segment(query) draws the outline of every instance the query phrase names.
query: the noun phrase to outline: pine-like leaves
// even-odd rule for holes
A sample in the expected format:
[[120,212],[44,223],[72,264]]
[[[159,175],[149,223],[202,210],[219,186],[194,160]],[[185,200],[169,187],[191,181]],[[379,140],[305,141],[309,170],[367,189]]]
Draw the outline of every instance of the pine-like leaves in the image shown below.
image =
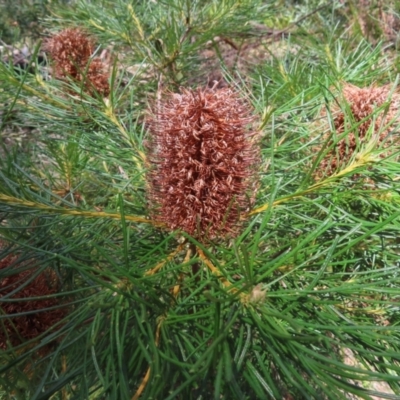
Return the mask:
[[199,238],[231,235],[235,232],[242,212],[253,202],[256,172],[254,167],[258,160],[258,150],[255,133],[247,128],[252,121],[250,106],[231,89],[203,89],[191,90],[183,89],[181,94],[168,94],[165,101],[156,105],[150,124],[152,137],[149,145],[151,168],[148,178],[150,189],[149,197],[154,218],[164,223],[171,230],[180,229]]

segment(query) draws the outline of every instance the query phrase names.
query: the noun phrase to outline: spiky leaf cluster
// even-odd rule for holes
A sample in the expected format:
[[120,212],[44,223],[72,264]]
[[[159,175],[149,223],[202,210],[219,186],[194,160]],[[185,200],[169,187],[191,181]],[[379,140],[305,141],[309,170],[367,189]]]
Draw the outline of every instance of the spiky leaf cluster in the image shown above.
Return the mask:
[[[50,2],[54,16],[52,30],[80,25],[117,54],[112,80],[112,96],[105,101],[97,96],[69,96],[85,89],[82,82],[67,76],[57,79],[40,79],[40,73],[47,74],[47,66],[17,71],[8,63],[0,63],[0,117],[3,137],[12,132],[25,146],[10,141],[0,148],[0,238],[11,244],[0,252],[0,260],[10,254],[18,255],[14,268],[0,268],[0,282],[29,268],[34,272],[1,298],[2,305],[62,298],[68,314],[35,338],[25,338],[0,351],[0,395],[21,399],[222,399],[299,399],[335,400],[397,398],[400,394],[400,355],[399,186],[396,146],[384,147],[397,132],[394,128],[376,150],[372,124],[346,168],[315,183],[311,179],[321,159],[349,132],[360,134],[348,102],[335,95],[341,107],[326,115],[323,137],[315,119],[323,103],[344,80],[366,88],[373,83],[395,85],[397,70],[395,47],[371,45],[355,32],[356,19],[345,25],[349,8],[345,2],[268,2],[257,0],[235,0],[101,1],[81,0],[77,2]],[[187,115],[177,119],[174,112],[186,94],[159,94],[183,86],[204,85],[221,62],[225,82],[254,104],[258,131],[262,131],[260,164],[255,161],[249,184],[251,204],[258,174],[257,205],[244,215],[239,229],[233,226],[230,240],[203,240],[211,228],[206,224],[204,236],[184,234],[186,242],[177,244],[177,234],[159,229],[163,202],[150,202],[155,219],[145,217],[151,196],[145,195],[153,170],[164,176],[177,161],[171,157],[169,165],[162,160],[161,141],[150,144],[150,159],[145,153],[144,138],[157,138],[146,123],[147,99],[158,97],[151,119],[160,133],[174,123],[193,125]],[[25,295],[24,291],[41,271],[53,271],[62,283],[54,294]],[[38,309],[0,315],[0,329],[14,317],[25,318],[54,309],[44,304]],[[358,173],[373,178],[378,190],[368,191],[351,177]],[[214,127],[235,122],[239,105],[229,117],[215,111]],[[344,133],[336,133],[334,119],[339,112],[346,113]],[[204,51],[212,49],[217,64],[198,63]],[[373,110],[372,122],[387,111],[386,103]],[[209,104],[218,95],[200,91]],[[198,140],[192,139],[182,143],[197,150]],[[244,125],[250,144],[252,131],[250,122]],[[322,150],[310,169],[317,145]],[[52,342],[51,350],[42,357],[40,351]],[[246,69],[231,64],[236,61],[246,61]],[[375,152],[391,154],[384,158],[373,157]],[[197,165],[203,160],[199,157],[189,154]],[[169,219],[178,218],[171,206]],[[207,103],[200,114],[209,114]]]

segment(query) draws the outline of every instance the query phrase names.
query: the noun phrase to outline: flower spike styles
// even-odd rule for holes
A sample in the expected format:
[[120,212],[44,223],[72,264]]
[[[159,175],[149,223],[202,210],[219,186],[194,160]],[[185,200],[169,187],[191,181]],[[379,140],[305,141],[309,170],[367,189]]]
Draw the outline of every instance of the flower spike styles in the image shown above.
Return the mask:
[[259,158],[257,133],[248,128],[253,120],[250,106],[230,88],[218,89],[212,88],[195,90],[183,89],[180,94],[167,94],[164,101],[156,102],[150,122],[151,139],[148,144],[151,167],[148,175],[150,208],[154,218],[164,224],[171,230],[180,229],[201,240],[232,236],[237,230],[241,214],[250,206],[254,199],[257,173],[256,168]]

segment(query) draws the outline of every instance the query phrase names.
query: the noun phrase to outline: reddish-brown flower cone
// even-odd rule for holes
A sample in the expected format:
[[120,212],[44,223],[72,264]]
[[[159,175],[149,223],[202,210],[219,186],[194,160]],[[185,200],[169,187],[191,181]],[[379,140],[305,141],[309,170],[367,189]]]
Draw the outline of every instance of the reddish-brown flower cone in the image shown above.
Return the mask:
[[62,80],[68,77],[84,83],[85,90],[91,95],[95,90],[104,96],[108,95],[110,91],[107,68],[99,58],[90,59],[94,50],[94,44],[91,38],[79,28],[69,28],[61,31],[47,40],[44,45],[44,50],[48,52],[54,63],[54,71],[55,77]]
[[[393,129],[393,124],[399,118],[400,106],[400,95],[396,92],[392,93],[391,86],[359,88],[353,85],[346,83],[342,90],[342,94],[343,98],[349,106],[354,122],[347,120],[344,111],[335,104],[332,109],[336,134],[340,135],[351,128],[351,124],[357,123],[363,121],[359,124],[356,132],[351,132],[344,138],[337,142],[333,149],[321,162],[319,170],[317,174],[318,177],[325,175],[329,176],[346,165],[349,161],[356,150],[359,143],[366,139],[367,133],[373,123],[372,132],[378,136],[377,141],[386,148],[398,141],[397,137],[390,134]],[[377,108],[382,106],[388,101],[388,109],[377,113],[375,112]]]
[[86,90],[88,93],[93,95],[95,91],[96,91],[104,96],[108,96],[110,92],[110,88],[108,80],[108,75],[105,67],[103,62],[99,58],[95,58],[91,60],[86,72],[86,80],[84,75],[81,80],[85,82]]
[[54,35],[45,42],[44,48],[50,55],[54,63],[55,76],[60,79],[61,79],[67,76],[77,79],[80,71],[85,69],[86,65],[94,50],[94,45],[92,41],[85,32],[78,28],[67,28]]
[[[10,254],[0,260],[0,272],[3,276],[0,281],[0,293],[1,311],[2,315],[10,315],[10,318],[3,318],[0,327],[0,348],[5,349],[10,345],[15,346],[19,344],[23,341],[32,339],[43,333],[64,317],[66,313],[65,308],[56,308],[52,310],[40,311],[44,309],[54,307],[61,304],[59,299],[54,297],[46,298],[47,295],[51,295],[57,293],[58,289],[58,280],[56,275],[52,270],[47,270],[33,277],[37,271],[35,268],[17,272],[13,271],[18,267],[18,256]],[[24,314],[20,316],[11,316],[19,313]],[[1,301],[2,298],[7,298],[7,301]],[[37,297],[43,297],[38,300]]]
[[241,213],[252,204],[255,194],[257,173],[256,169],[259,158],[259,153],[256,133],[248,129],[249,125],[252,121],[250,106],[232,90],[227,88],[218,90],[214,89],[182,90],[181,94],[167,94],[165,100],[156,103],[150,123],[151,139],[148,146],[151,166],[148,176],[150,205],[153,218],[163,223],[171,230],[180,229],[200,239],[212,239],[218,237],[231,236],[237,230]]

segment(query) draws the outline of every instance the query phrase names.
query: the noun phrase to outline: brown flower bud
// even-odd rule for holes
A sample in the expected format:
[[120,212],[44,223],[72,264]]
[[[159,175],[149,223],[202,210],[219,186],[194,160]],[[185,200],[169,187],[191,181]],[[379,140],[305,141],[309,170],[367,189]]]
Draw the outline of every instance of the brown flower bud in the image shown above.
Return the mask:
[[180,229],[200,239],[222,237],[233,234],[237,229],[241,213],[250,206],[254,199],[256,184],[256,168],[259,156],[256,132],[250,130],[249,126],[252,121],[250,106],[230,88],[218,89],[193,90],[183,89],[180,94],[167,94],[165,100],[156,103],[150,122],[151,138],[148,147],[151,166],[148,176],[149,190],[149,201],[153,218],[163,223],[171,230]]
[[249,296],[249,301],[250,303],[255,305],[260,303],[264,303],[266,299],[266,295],[267,289],[263,289],[261,284],[259,284],[254,287],[253,288]]

